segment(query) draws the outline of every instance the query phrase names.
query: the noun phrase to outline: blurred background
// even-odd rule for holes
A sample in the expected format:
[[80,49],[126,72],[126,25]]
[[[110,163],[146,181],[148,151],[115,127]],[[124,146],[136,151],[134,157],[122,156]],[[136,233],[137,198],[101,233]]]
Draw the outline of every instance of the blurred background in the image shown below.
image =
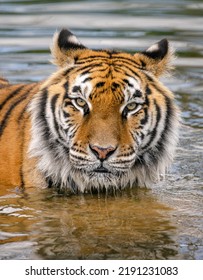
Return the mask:
[[[138,0],[94,1],[89,0],[69,1],[21,0],[5,1],[0,0],[0,74],[9,79],[12,83],[23,82],[39,81],[49,76],[56,68],[49,62],[51,58],[49,48],[52,42],[52,37],[55,31],[65,27],[71,30],[80,40],[83,44],[91,48],[106,48],[121,49],[132,53],[145,49],[162,38],[167,38],[176,50],[177,58],[175,62],[176,70],[170,78],[161,80],[174,92],[177,102],[182,111],[182,122],[180,142],[175,162],[165,181],[160,183],[148,190],[138,189],[132,192],[122,194],[120,198],[108,197],[108,204],[105,199],[94,199],[90,196],[69,198],[63,198],[50,191],[48,198],[46,193],[36,193],[30,197],[25,197],[20,194],[2,193],[0,199],[1,204],[0,211],[1,218],[0,239],[2,240],[0,258],[116,258],[170,259],[174,258],[185,259],[203,259],[203,112],[203,0]],[[120,209],[120,204],[125,212]]]

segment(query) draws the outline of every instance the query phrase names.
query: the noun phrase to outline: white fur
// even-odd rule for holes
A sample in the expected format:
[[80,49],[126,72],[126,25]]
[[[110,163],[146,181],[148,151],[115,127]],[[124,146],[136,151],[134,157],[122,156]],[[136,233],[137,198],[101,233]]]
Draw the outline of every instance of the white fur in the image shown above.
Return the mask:
[[156,44],[154,44],[147,49],[147,52],[155,52],[159,50],[159,46],[156,42]]

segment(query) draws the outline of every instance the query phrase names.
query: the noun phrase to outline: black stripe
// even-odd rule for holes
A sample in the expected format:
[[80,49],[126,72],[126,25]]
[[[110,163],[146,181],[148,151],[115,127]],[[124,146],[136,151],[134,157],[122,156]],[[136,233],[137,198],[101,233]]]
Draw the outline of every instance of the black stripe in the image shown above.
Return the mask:
[[69,68],[63,72],[63,76],[67,76],[71,71],[75,70],[75,67],[70,67],[72,68]]
[[65,118],[69,118],[70,116],[71,115],[63,110],[63,114]]
[[16,107],[19,104],[24,100],[27,98],[27,93],[23,95],[17,100],[17,101],[13,103],[7,111],[0,125],[0,137],[1,137],[3,133],[5,128],[6,128],[9,118],[12,112]]
[[70,106],[74,106],[73,105],[72,101],[68,100],[70,101],[64,100],[64,107]]
[[88,82],[86,81],[90,81],[94,78],[88,77],[84,79],[83,83]]
[[142,60],[140,58],[141,68],[144,69],[146,68],[146,63]]
[[81,77],[82,76],[86,74],[89,74],[91,69],[92,69],[92,66],[88,65],[88,66],[83,67],[79,69],[78,70],[78,75],[79,73]]
[[24,150],[25,131],[25,123],[23,123],[23,125],[21,129],[22,132],[20,148],[21,150],[21,161],[20,170],[21,186],[19,187],[24,188],[25,186],[24,176],[23,167],[23,156],[25,151]]
[[153,130],[152,130],[150,134],[150,138],[147,144],[143,147],[142,148],[143,150],[148,148],[151,144],[156,136],[157,132],[158,125],[160,121],[161,117],[161,112],[160,108],[157,103],[155,99],[154,101],[155,109],[157,114],[156,115],[156,123]]
[[130,83],[127,79],[123,79],[124,83],[128,85],[129,87],[133,88],[134,86],[134,85]]
[[[130,133],[134,141],[137,142],[137,140],[136,133],[133,133],[131,130]],[[143,128],[141,127],[137,127],[139,128],[135,128],[138,129]]]
[[147,95],[145,97],[145,101],[144,103],[148,108],[150,104],[150,101]]
[[[76,127],[70,126],[67,130],[69,134],[69,137],[70,135],[72,140],[73,139],[77,131],[77,127],[75,126]],[[70,131],[71,128],[71,132]],[[69,132],[70,132],[70,133],[69,133]]]
[[[116,70],[118,73],[118,69],[120,66],[121,71],[119,72],[123,73],[125,70],[125,68],[129,71],[135,76],[139,78],[140,78],[139,74],[138,73],[133,70],[135,69],[133,69],[129,66],[125,64],[116,64],[115,68],[113,69]],[[132,77],[132,75],[129,75],[129,74],[125,72],[126,77],[127,76]]]
[[81,94],[81,87],[79,86],[75,86],[72,88],[72,92],[77,92],[75,93],[80,92]]
[[[86,65],[81,68],[78,69],[80,70],[78,70],[80,74],[80,76],[87,74],[89,74],[91,69],[97,67],[102,66],[102,64],[97,62],[98,61],[94,62],[90,64]],[[81,71],[85,71],[83,72],[81,74]],[[94,70],[95,72],[95,69]]]
[[27,103],[21,112],[17,120],[17,121],[19,124],[22,119],[24,115],[24,114],[27,110],[27,108],[28,104]]
[[[31,101],[29,100],[28,102],[24,107],[19,116],[17,122],[18,120],[18,124],[20,122],[23,117],[24,114],[27,110],[28,103]],[[30,94],[35,86],[35,84],[31,84],[33,85],[27,90],[29,91],[26,91],[27,96]]]
[[59,133],[59,126],[56,120],[55,111],[56,107],[56,103],[59,97],[59,94],[55,95],[54,95],[51,100],[51,109],[54,121],[54,128],[58,135],[59,136],[60,136]]
[[78,160],[84,161],[85,160],[82,156],[78,155],[71,154],[71,157]]
[[27,85],[20,85],[17,89],[11,92],[0,105],[0,111],[6,103],[11,99],[21,92],[21,90]]
[[102,66],[104,68],[104,64],[100,63],[96,62],[98,63],[92,64],[91,63],[90,68],[89,72],[91,73],[96,71],[95,68],[98,68],[96,69],[100,68],[99,70],[100,71],[105,71],[103,70],[105,69],[101,69]]
[[142,92],[141,91],[136,89],[134,93],[133,94],[133,98],[138,98],[142,97]]
[[41,136],[42,136],[43,140],[47,143],[47,146],[49,146],[50,153],[54,153],[56,148],[59,144],[57,141],[58,140],[53,141],[53,137],[51,135],[51,131],[47,121],[46,110],[47,103],[48,97],[48,91],[46,87],[41,94],[39,102],[39,109],[37,118],[37,122],[39,122],[39,124],[38,124],[42,129],[43,132]]
[[146,73],[145,74],[145,75],[148,81],[150,82],[154,82],[153,78]]
[[143,116],[145,117],[140,120],[141,125],[145,125],[147,123],[148,119],[148,109],[146,106],[143,110],[145,115]]
[[[111,70],[110,71],[108,64],[105,68],[104,64],[101,70],[100,68],[98,73],[97,71],[96,77],[93,78],[104,79],[105,79],[109,77],[111,74],[112,73]],[[100,75],[104,73],[105,75]],[[95,71],[90,71],[93,72]],[[106,71],[106,74],[105,73]]]
[[165,96],[166,109],[166,113],[165,124],[164,128],[159,141],[158,140],[157,146],[156,144],[158,151],[159,149],[159,154],[162,154],[164,150],[164,148],[165,142],[168,136],[168,132],[170,131],[171,122],[171,118],[169,117],[173,116],[173,110],[171,101],[169,97]]
[[[149,157],[151,162],[153,162],[153,164],[156,164],[161,156],[162,156],[165,150],[165,143],[167,139],[168,135],[168,131],[170,130],[171,122],[170,116],[174,115],[173,114],[173,110],[171,101],[169,97],[165,96],[164,96],[165,98],[166,110],[165,125],[159,140],[156,144],[154,148],[155,149],[149,150],[147,151],[148,157]],[[145,161],[144,158],[145,152],[143,155],[139,157],[135,164],[138,164],[145,165]]]
[[[53,179],[52,181],[51,177],[47,177],[45,178],[48,188],[49,188],[53,187],[54,183],[53,185]],[[56,185],[55,187],[57,188]]]
[[[64,142],[64,139],[60,131],[60,127],[57,121],[55,113],[57,105],[56,107],[56,104],[58,99],[60,95],[61,94],[57,94],[53,96],[51,100],[51,109],[53,117],[54,127],[54,129],[56,132],[59,140],[61,140],[61,142]],[[66,116],[70,116],[69,114],[63,111],[64,116],[66,113]],[[64,131],[63,127],[61,126],[63,131]],[[72,103],[71,104],[72,106]]]
[[146,95],[151,95],[151,90],[148,85],[146,88]]
[[[168,132],[171,124],[171,118],[169,117],[173,116],[173,111],[172,100],[168,97],[164,91],[164,90],[157,86],[158,85],[153,84],[153,87],[164,97],[166,106],[166,113],[165,122],[165,126],[163,130],[162,134],[161,138],[162,136],[163,141],[161,140],[160,140],[162,143],[163,144],[167,135],[167,130]],[[160,142],[159,145],[161,145],[162,146]]]
[[117,57],[113,57],[113,63],[116,63],[116,66],[118,64],[115,62],[119,61],[117,62],[122,62],[128,64],[126,65],[130,65],[136,68],[140,68],[140,65],[134,61],[128,58],[123,57],[119,57],[115,56]]
[[[98,71],[94,69],[91,68],[93,67],[89,67],[89,69],[84,71],[85,72],[80,73],[80,76],[83,76],[87,74],[92,74],[90,73]],[[96,78],[106,78],[98,75],[100,74],[98,73],[97,73]],[[100,69],[99,71],[102,72],[103,72],[107,69],[101,69],[103,70]],[[94,79],[93,77],[92,80]]]
[[[43,128],[43,132],[42,136],[44,140],[50,147],[50,151],[54,152],[54,148],[55,148],[59,145],[59,141],[58,143],[56,138],[54,143],[53,138],[51,135],[52,134],[48,123],[47,120],[46,111],[48,96],[48,90],[45,88],[40,97],[40,103],[39,101],[40,106],[37,118],[37,121],[40,122],[40,126]],[[59,130],[58,124],[56,121],[54,113],[55,111],[55,104],[59,95],[56,95],[52,98],[51,103],[51,108],[54,119],[54,126],[56,131],[58,132]],[[60,135],[58,134],[59,139],[61,139]]]
[[[116,165],[120,168],[122,168],[122,165],[121,167],[118,165],[123,164],[128,164],[132,162],[132,160],[130,160],[124,159],[126,160],[118,161],[113,162],[114,167]],[[127,169],[127,167],[123,167],[123,169]]]
[[20,188],[24,189],[25,185],[24,178],[23,168],[23,164],[21,163],[20,169],[20,173],[21,183]]
[[98,82],[96,85],[97,88],[103,87],[105,84],[105,82]]
[[77,63],[78,64],[88,63],[94,61],[94,60],[98,61],[99,59],[103,60],[107,60],[109,57],[105,55],[104,56],[96,55],[92,55],[94,56],[89,56],[85,58],[81,59],[78,60]]
[[66,81],[63,86],[66,94],[68,94],[69,88],[69,83],[70,82]]
[[90,96],[90,100],[94,95],[94,97],[99,95],[100,94],[106,93],[107,89],[105,88],[101,88],[103,89],[97,89],[99,90],[95,89],[95,90],[91,92]]
[[50,130],[46,119],[46,115],[45,111],[48,95],[47,89],[44,89],[42,93],[41,93],[39,105],[39,110],[38,112],[37,121],[40,121],[40,124],[43,128],[43,135],[42,135],[45,141],[48,141],[50,137]]

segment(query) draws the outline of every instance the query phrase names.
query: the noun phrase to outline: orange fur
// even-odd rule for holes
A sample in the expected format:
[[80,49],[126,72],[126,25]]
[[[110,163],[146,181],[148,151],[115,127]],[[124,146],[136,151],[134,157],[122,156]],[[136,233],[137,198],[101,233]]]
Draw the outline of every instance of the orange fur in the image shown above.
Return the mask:
[[[27,160],[28,139],[30,134],[29,128],[30,120],[28,114],[25,110],[30,100],[37,91],[39,87],[39,84],[21,85],[7,85],[0,92],[0,118],[2,135],[0,137],[0,182],[2,185],[19,186],[19,187],[23,185],[22,178],[23,169],[23,165]],[[10,100],[8,99],[11,94],[20,88],[23,87],[19,94],[14,95]],[[31,90],[28,96],[23,99],[29,89]],[[22,102],[17,102],[22,98]],[[2,109],[2,105],[4,105]]]

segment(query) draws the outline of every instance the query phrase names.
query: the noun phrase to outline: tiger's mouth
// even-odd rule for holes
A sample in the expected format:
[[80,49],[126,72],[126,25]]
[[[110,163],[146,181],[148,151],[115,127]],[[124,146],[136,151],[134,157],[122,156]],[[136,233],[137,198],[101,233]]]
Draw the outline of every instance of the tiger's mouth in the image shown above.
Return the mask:
[[100,173],[111,173],[108,169],[101,165],[100,166],[93,170],[93,172]]
[[120,166],[120,168],[118,168],[118,165],[116,168],[110,165],[101,162],[98,164],[88,164],[81,166],[81,167],[77,165],[77,166],[74,165],[73,164],[71,170],[85,174],[87,175],[85,176],[90,176],[90,177],[98,175],[100,177],[109,175],[110,176],[113,178],[118,176],[123,175],[129,172],[130,169],[131,171],[131,166]]

